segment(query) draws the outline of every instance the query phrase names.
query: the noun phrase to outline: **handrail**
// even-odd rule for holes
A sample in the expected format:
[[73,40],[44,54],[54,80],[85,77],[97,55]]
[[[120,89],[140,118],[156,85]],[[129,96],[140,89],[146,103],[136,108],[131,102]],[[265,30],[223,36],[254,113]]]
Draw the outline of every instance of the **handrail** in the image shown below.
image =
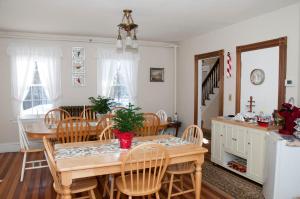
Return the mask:
[[219,59],[217,59],[217,60],[210,71],[209,72],[206,77],[202,83],[202,88],[203,86],[206,82],[207,82],[209,77],[213,72],[213,70],[219,66]]
[[220,65],[219,63],[219,59],[218,59],[213,66],[202,83],[202,105],[205,105],[205,100],[209,100],[209,95],[214,93],[214,88],[216,88],[218,87],[218,83],[220,79],[219,69]]

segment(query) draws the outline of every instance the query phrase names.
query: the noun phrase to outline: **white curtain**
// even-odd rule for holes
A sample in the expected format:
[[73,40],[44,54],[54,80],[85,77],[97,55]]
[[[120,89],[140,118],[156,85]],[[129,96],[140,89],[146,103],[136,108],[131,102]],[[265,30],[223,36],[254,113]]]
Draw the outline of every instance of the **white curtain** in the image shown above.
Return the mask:
[[35,47],[20,45],[10,45],[7,51],[10,56],[11,60],[11,78],[13,105],[14,112],[17,117],[20,114],[21,106],[24,99],[33,80],[34,73],[34,69],[37,62],[40,72],[40,78],[42,83],[45,88],[46,94],[50,100],[57,101],[57,100],[61,94],[60,83],[60,61],[62,53],[60,49],[55,47]]
[[111,50],[104,50],[98,49],[98,60],[97,64],[98,66],[97,89],[97,93],[103,96],[109,96],[110,91],[112,88],[114,74],[116,73],[119,65],[120,65],[120,71],[124,79],[125,85],[127,89],[129,97],[129,102],[133,104],[137,104],[137,86],[138,70],[139,54],[130,52],[119,52],[113,49]]

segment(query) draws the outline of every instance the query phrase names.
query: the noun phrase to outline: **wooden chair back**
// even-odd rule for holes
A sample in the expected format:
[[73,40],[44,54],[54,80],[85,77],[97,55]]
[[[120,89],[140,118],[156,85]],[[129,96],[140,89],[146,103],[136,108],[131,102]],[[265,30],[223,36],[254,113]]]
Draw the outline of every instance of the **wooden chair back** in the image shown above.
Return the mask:
[[99,136],[99,140],[108,140],[115,139],[116,137],[114,133],[113,132],[113,128],[112,130],[113,125],[110,125],[108,126],[103,130]]
[[47,157],[46,158],[50,171],[50,172],[52,176],[54,181],[54,185],[55,191],[62,190],[62,187],[60,181],[60,176],[58,172],[57,173],[57,169],[54,157],[54,151],[52,143],[51,144],[50,140],[45,137],[43,137],[43,141]]
[[97,134],[97,136],[101,136],[100,135],[104,129],[108,126],[112,125],[113,120],[112,122],[113,115],[111,114],[107,114],[102,117],[101,118],[97,124],[96,130]]
[[116,114],[114,113],[118,110],[126,109],[126,107],[119,106],[115,106],[117,107],[113,107],[111,110],[111,113],[114,114]]
[[156,114],[160,119],[161,122],[167,122],[167,117],[168,119],[167,113],[163,110],[162,109],[158,111],[157,110]]
[[21,151],[26,151],[30,149],[29,141],[26,133],[22,122],[20,118],[18,117],[17,119],[19,131],[18,130],[19,134],[19,140]]
[[137,130],[136,132],[137,136],[145,136],[158,135],[159,131],[160,123],[160,118],[154,113],[144,113],[143,116],[145,120],[144,119],[143,127],[138,129]]
[[80,117],[89,121],[97,120],[96,112],[93,111],[92,108],[87,108],[81,112]]
[[196,125],[191,125],[187,127],[184,132],[182,136],[182,140],[183,139],[191,143],[196,144],[200,146],[202,146],[203,140],[203,133],[201,129],[201,128]]
[[70,117],[68,118],[63,120],[58,124],[57,131],[57,140],[62,143],[79,142],[88,141],[89,137],[90,127],[90,125],[87,120],[84,119],[80,117]]
[[60,121],[65,119],[69,117],[71,117],[71,116],[68,112],[64,110],[59,108],[54,108],[56,109],[53,109],[47,112],[44,119],[44,123],[47,125],[57,125]]
[[137,193],[141,195],[146,192],[150,190],[152,191],[156,189],[157,192],[160,189],[161,183],[163,177],[169,162],[169,157],[168,153],[166,149],[163,145],[159,144],[147,143],[149,144],[142,144],[130,150],[123,160],[122,162],[121,169],[122,182],[125,189],[130,191],[132,193]]

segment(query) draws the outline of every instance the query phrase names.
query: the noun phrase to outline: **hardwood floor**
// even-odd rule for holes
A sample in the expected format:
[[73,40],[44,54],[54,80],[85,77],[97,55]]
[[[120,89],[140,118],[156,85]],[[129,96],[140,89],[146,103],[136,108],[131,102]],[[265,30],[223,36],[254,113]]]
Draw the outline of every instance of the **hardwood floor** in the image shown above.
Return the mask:
[[[52,199],[56,198],[56,194],[52,187],[52,177],[48,168],[46,168],[35,170],[26,170],[24,180],[21,184],[19,181],[20,177],[21,166],[23,155],[22,153],[0,153],[0,179],[4,180],[0,184],[0,199]],[[224,193],[209,185],[205,183],[202,183],[201,199],[212,199],[229,198]],[[35,159],[40,158],[44,155],[41,153],[37,154],[30,154],[28,159]],[[166,187],[163,187],[160,194],[162,199],[167,197]],[[176,199],[182,198],[186,198],[190,199],[195,196],[192,194],[188,194],[180,197],[173,197]],[[100,196],[101,188],[98,189],[100,190],[96,190],[97,198],[101,198]],[[186,184],[191,185],[190,182],[185,181]]]

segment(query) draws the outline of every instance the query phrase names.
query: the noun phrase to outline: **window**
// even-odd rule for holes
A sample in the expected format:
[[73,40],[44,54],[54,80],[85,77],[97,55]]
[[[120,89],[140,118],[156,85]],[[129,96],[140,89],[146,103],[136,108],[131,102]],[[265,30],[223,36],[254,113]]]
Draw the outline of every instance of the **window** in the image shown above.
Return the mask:
[[137,105],[137,88],[138,68],[139,54],[123,52],[122,53],[108,50],[100,50],[99,52],[97,66],[98,70],[97,71],[97,93],[102,96],[109,97],[115,100],[116,103],[121,106],[125,106],[129,104],[129,103]]
[[121,72],[121,63],[119,63],[113,76],[112,83],[112,85],[109,92],[109,97],[113,99],[117,104],[119,106],[127,106],[129,102],[129,97],[127,88],[124,81],[124,77]]
[[35,65],[33,73],[34,73],[31,85],[29,86],[28,91],[25,98],[22,103],[21,110],[21,114],[22,116],[27,115],[44,114],[53,107],[45,92],[45,89],[41,82],[38,66],[37,62],[35,62]]

